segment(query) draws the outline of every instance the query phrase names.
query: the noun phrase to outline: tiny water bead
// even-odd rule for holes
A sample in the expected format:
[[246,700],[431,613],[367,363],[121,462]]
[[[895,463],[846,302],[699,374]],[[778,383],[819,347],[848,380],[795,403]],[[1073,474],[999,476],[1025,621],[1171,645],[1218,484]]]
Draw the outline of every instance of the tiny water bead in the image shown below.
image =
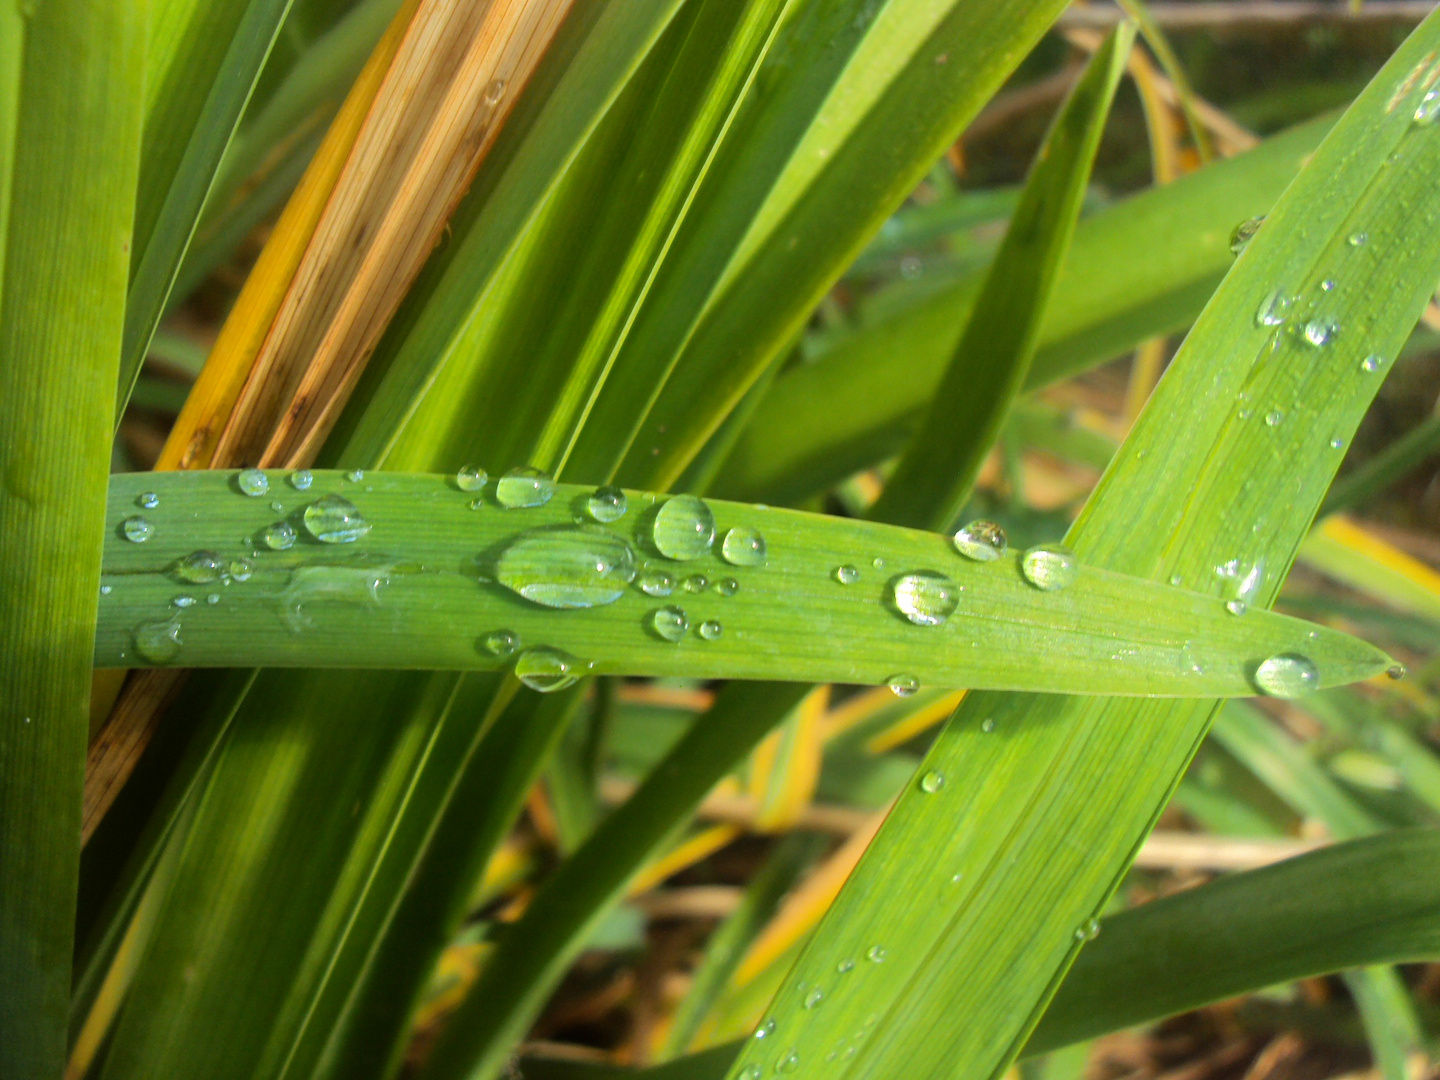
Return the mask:
[[1320,284],[1321,290],[1326,292],[1333,291],[1337,284],[1336,280],[1332,278],[1326,278]]
[[267,526],[261,533],[262,542],[269,548],[277,551],[286,550],[294,545],[297,535],[293,527],[288,522],[280,521]]
[[330,544],[351,543],[367,535],[372,528],[354,504],[341,496],[330,494],[322,497],[304,509],[303,520],[305,528],[316,540]]
[[584,665],[574,657],[558,649],[545,646],[528,648],[518,656],[514,670],[516,677],[527,687],[541,693],[555,692],[573,685],[583,673]]
[[197,602],[193,596],[185,595],[176,596],[172,601],[172,606],[180,609],[184,609],[195,606]]
[[467,493],[473,493],[481,491],[489,480],[488,472],[482,467],[475,465],[466,465],[458,470],[455,477],[456,487],[461,491]]
[[823,991],[820,987],[815,987],[808,992],[803,1001],[805,1009],[814,1009],[821,1004],[825,996]]
[[981,727],[982,731],[986,733],[990,733],[994,731],[995,725],[993,718],[987,718],[982,722]]
[[255,468],[248,468],[239,472],[236,478],[236,485],[243,494],[253,497],[263,496],[269,492],[269,479],[263,471]]
[[1022,575],[1033,585],[1044,591],[1055,591],[1067,588],[1075,579],[1078,572],[1078,560],[1072,551],[1064,545],[1056,543],[1037,545],[1027,550],[1021,560]]
[[674,577],[665,571],[647,570],[639,575],[636,580],[637,586],[646,594],[653,597],[663,597],[668,596],[673,592],[675,585]]
[[1361,361],[1361,370],[1367,373],[1373,373],[1380,370],[1384,365],[1384,358],[1377,354],[1369,354]]
[[364,478],[365,474],[364,470],[360,469],[354,469],[347,472],[346,477],[350,482],[357,483],[361,482]]
[[1386,673],[1387,677],[1394,681],[1399,681],[1405,678],[1409,671],[1404,664],[1397,663],[1387,668]]
[[693,594],[698,594],[703,592],[709,587],[710,581],[707,575],[700,573],[688,576],[684,581],[684,588],[689,592]]
[[220,555],[212,551],[199,550],[191,553],[176,561],[171,568],[175,576],[183,581],[195,584],[206,584],[220,579],[226,571],[225,561]]
[[1075,929],[1074,936],[1077,942],[1086,942],[1094,940],[1100,934],[1100,924],[1098,920],[1092,917]]
[[1343,449],[1345,444],[1343,438],[1337,436],[1332,438],[1329,443],[1331,448],[1337,450]]
[[860,574],[858,570],[855,566],[848,564],[844,564],[836,568],[834,572],[835,579],[842,585],[849,585],[854,583],[859,580]]
[[217,593],[211,593],[207,595],[206,600],[207,604],[214,605],[219,603],[221,599],[220,595]]
[[681,608],[671,605],[667,605],[652,612],[650,618],[651,628],[664,640],[674,643],[681,641],[689,628],[689,618]]
[[295,490],[304,492],[309,490],[313,483],[313,473],[308,469],[300,469],[292,472],[288,478],[290,484]]
[[628,510],[628,501],[626,495],[620,488],[613,486],[603,486],[598,488],[587,498],[586,506],[590,516],[599,522],[610,523],[620,519]]
[[764,1070],[759,1064],[751,1064],[742,1070],[739,1076],[740,1080],[762,1080]]
[[110,595],[113,591],[113,586],[106,584],[102,584],[99,591],[102,596]]
[[1229,248],[1232,254],[1238,256],[1258,232],[1265,221],[1265,216],[1261,215],[1244,220],[1236,225],[1231,234],[1229,242]]
[[139,495],[135,500],[137,505],[145,509],[155,509],[159,504],[159,497],[157,493],[153,492],[146,492]]
[[519,648],[520,638],[515,632],[505,629],[488,632],[482,640],[484,648],[493,655],[502,658],[510,656]]
[[1413,115],[1413,120],[1416,125],[1428,125],[1434,122],[1440,114],[1440,89],[1431,89],[1423,95]]
[[178,616],[168,620],[147,622],[140,625],[135,629],[133,636],[135,648],[142,658],[152,663],[159,664],[169,663],[175,659],[181,651],[180,624]]
[[1241,599],[1233,599],[1225,603],[1226,610],[1232,615],[1241,616],[1245,615],[1248,611],[1248,606],[1247,602]]
[[122,532],[126,539],[135,543],[142,543],[148,541],[154,533],[154,527],[147,519],[140,515],[134,515],[125,519],[122,523]]
[[1269,696],[1288,699],[1296,698],[1318,687],[1319,674],[1315,664],[1308,658],[1299,654],[1287,653],[1269,657],[1258,666],[1254,675],[1254,682],[1261,692]]
[[998,524],[992,521],[981,519],[968,523],[955,533],[952,539],[956,550],[963,556],[974,561],[987,562],[999,559],[1006,551],[1008,544],[1008,538],[1003,528]]
[[918,691],[920,684],[916,676],[906,673],[901,673],[890,676],[887,680],[886,685],[895,696],[903,698],[910,697]]
[[242,583],[248,581],[253,573],[254,567],[250,560],[244,557],[238,557],[230,561],[228,569],[229,576],[234,580]]
[[1333,342],[1339,334],[1339,325],[1332,320],[1320,319],[1311,319],[1304,324],[1301,331],[1302,338],[1310,345],[1317,348],[1326,346]]
[[1362,247],[1368,240],[1368,234],[1363,231],[1357,231],[1350,234],[1346,242],[1353,247]]
[[765,1039],[773,1035],[776,1029],[776,1021],[773,1019],[769,1019],[759,1026],[754,1033],[755,1038],[761,1040]]
[[500,505],[508,509],[531,508],[547,504],[554,495],[555,485],[549,474],[533,467],[522,466],[510,469],[496,483],[495,496]]
[[680,495],[669,499],[661,506],[654,519],[652,527],[652,538],[656,549],[663,555],[679,561],[687,561],[701,557],[709,551],[715,535],[714,518],[708,506],[700,498],[690,495]]
[[935,770],[929,770],[922,775],[919,781],[920,790],[927,794],[933,794],[938,792],[945,786],[945,778],[943,774]]
[[761,533],[754,529],[743,527],[734,527],[726,533],[721,546],[721,552],[723,559],[733,565],[751,567],[765,565],[767,552],[766,543]]
[[777,1072],[786,1074],[795,1072],[799,1065],[799,1055],[797,1050],[792,1049],[778,1060],[775,1067]]
[[1284,419],[1284,412],[1278,409],[1273,409],[1266,413],[1264,420],[1265,425],[1269,427],[1274,427],[1279,425]]
[[698,633],[704,640],[711,641],[717,640],[722,636],[723,630],[722,624],[717,620],[711,620],[702,621],[698,629]]
[[504,95],[507,87],[506,79],[501,78],[494,78],[487,85],[484,92],[484,103],[491,106],[497,105]]
[[734,578],[724,578],[717,581],[715,585],[715,591],[724,597],[731,597],[735,595],[739,592],[740,588],[739,582]]
[[888,950],[878,944],[874,944],[868,949],[866,955],[867,959],[875,963],[879,963],[884,962],[888,955]]
[[1263,298],[1258,307],[1254,319],[1255,325],[1260,328],[1280,326],[1285,322],[1294,300],[1281,290],[1273,290]]
[[959,589],[951,579],[934,571],[918,571],[897,576],[890,584],[895,608],[910,622],[923,626],[935,626],[943,624],[958,607]]
[[277,513],[284,513],[284,505],[278,500],[272,500],[269,505],[271,510]]
[[625,539],[596,525],[546,527],[523,532],[502,551],[494,567],[497,582],[531,602],[554,608],[577,609],[606,605],[617,601],[637,575],[634,551]]

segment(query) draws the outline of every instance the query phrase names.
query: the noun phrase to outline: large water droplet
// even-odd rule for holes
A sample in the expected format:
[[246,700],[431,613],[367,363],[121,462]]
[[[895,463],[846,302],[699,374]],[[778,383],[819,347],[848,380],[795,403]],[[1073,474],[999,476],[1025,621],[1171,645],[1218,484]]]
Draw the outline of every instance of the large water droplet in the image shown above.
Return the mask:
[[349,543],[360,539],[370,531],[371,527],[354,504],[340,496],[332,494],[323,496],[304,509],[303,520],[306,530],[319,541],[332,544]]
[[132,542],[141,543],[148,541],[154,533],[154,527],[146,518],[140,515],[134,515],[125,519],[122,523],[122,532],[126,539]]
[[530,601],[554,608],[587,608],[613,603],[636,576],[635,552],[623,538],[598,526],[555,526],[532,530],[520,535],[501,554],[495,567],[498,582]]
[[1078,561],[1072,551],[1063,544],[1054,543],[1038,545],[1027,550],[1022,558],[1021,567],[1024,576],[1033,586],[1046,591],[1056,591],[1064,588],[1073,582],[1078,572]]
[[860,575],[858,570],[855,566],[848,564],[844,564],[835,568],[834,575],[835,579],[842,585],[849,585],[854,583],[859,580]]
[[1304,340],[1313,347],[1323,347],[1333,342],[1339,334],[1339,324],[1331,320],[1318,318],[1307,321],[1300,332]]
[[261,533],[262,542],[272,550],[286,550],[293,546],[297,537],[295,530],[288,522],[280,521],[267,526]]
[[520,638],[516,633],[507,629],[501,629],[486,634],[482,640],[484,648],[493,655],[502,658],[512,655],[520,645]]
[[717,620],[712,620],[703,621],[698,628],[698,632],[701,638],[708,641],[713,641],[717,640],[722,636],[723,630],[722,624]]
[[968,523],[954,534],[953,541],[956,550],[965,557],[975,561],[986,562],[993,561],[1001,557],[1007,549],[1008,539],[1004,529],[998,523],[981,519]]
[[767,550],[764,538],[758,530],[744,527],[737,527],[729,530],[722,541],[721,552],[724,559],[733,565],[746,566],[763,566],[766,561]]
[[1232,231],[1229,242],[1229,247],[1233,255],[1238,256],[1258,232],[1265,221],[1265,216],[1261,215],[1241,221]]
[[668,642],[677,643],[682,640],[689,627],[689,618],[681,608],[672,605],[668,605],[651,612],[650,625],[657,635]]
[[458,470],[455,479],[456,486],[461,492],[474,493],[482,490],[488,481],[488,473],[484,468],[477,465],[467,465]]
[[934,770],[929,770],[922,775],[919,782],[919,786],[922,792],[929,794],[937,793],[944,787],[945,777],[941,772]]
[[152,663],[163,664],[173,661],[181,650],[179,615],[168,620],[148,622],[138,626],[134,633],[134,645],[140,656]]
[[652,597],[662,597],[669,596],[673,591],[675,584],[674,577],[665,571],[647,570],[637,577],[636,583],[643,592]]
[[300,633],[314,625],[306,610],[307,606],[322,602],[357,604],[379,604],[379,589],[388,585],[394,564],[360,556],[341,565],[327,564],[313,564],[294,568],[280,598],[285,619],[292,632]]
[[146,492],[139,495],[136,500],[136,504],[142,508],[147,509],[155,509],[159,504],[159,497],[157,493],[153,492]]
[[916,676],[906,673],[898,673],[887,678],[886,684],[893,694],[900,698],[910,697],[918,691],[920,684]]
[[699,498],[691,495],[679,495],[670,499],[660,507],[653,522],[652,536],[656,549],[663,555],[676,560],[691,560],[701,557],[709,551],[715,535],[715,523],[709,507]]
[[1318,687],[1319,674],[1315,664],[1308,658],[1300,654],[1288,653],[1270,657],[1261,663],[1255,671],[1254,682],[1261,692],[1269,696],[1289,699],[1298,697]]
[[891,587],[895,608],[910,621],[918,625],[931,626],[943,624],[958,607],[959,589],[947,576],[931,571],[920,571],[901,575],[892,580]]
[[538,507],[549,502],[555,492],[555,484],[550,475],[541,470],[526,466],[512,468],[498,480],[495,493],[497,501],[503,506],[510,509]]
[[269,481],[267,475],[261,470],[254,468],[248,468],[239,472],[236,478],[236,484],[240,491],[247,496],[258,497],[267,494],[269,490]]
[[289,477],[289,482],[293,488],[299,491],[308,491],[311,487],[313,483],[313,473],[308,469],[299,469],[292,472]]
[[545,646],[527,648],[517,659],[514,670],[516,675],[523,684],[533,690],[544,693],[557,691],[573,685],[583,673],[584,665],[574,657],[558,649]]
[[1280,290],[1273,290],[1263,298],[1256,312],[1254,319],[1256,327],[1272,327],[1282,325],[1286,320],[1293,302],[1292,298]]
[[628,500],[623,490],[614,486],[603,486],[596,489],[587,499],[587,510],[595,520],[604,523],[609,523],[617,520],[624,516],[628,507]]
[[174,575],[183,581],[196,584],[206,584],[218,580],[226,571],[225,561],[217,552],[200,550],[191,553],[176,561],[171,568]]

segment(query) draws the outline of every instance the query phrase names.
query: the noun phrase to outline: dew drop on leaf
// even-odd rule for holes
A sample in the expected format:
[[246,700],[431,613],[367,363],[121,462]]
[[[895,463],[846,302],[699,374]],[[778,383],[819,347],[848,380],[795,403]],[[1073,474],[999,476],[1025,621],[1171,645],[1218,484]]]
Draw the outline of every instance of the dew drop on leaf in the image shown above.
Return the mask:
[[1332,320],[1318,319],[1313,319],[1306,322],[1302,329],[1301,333],[1304,340],[1313,347],[1323,347],[1333,342],[1339,333],[1339,325]]
[[853,959],[846,958],[838,962],[836,969],[838,973],[844,974],[848,973],[854,969],[855,963]]
[[986,718],[981,725],[982,732],[989,733],[993,732],[995,725],[993,718]]
[[824,993],[821,988],[815,987],[808,992],[803,1001],[805,1009],[814,1009],[820,1005],[824,999]]
[[125,519],[122,525],[122,532],[126,539],[135,543],[143,543],[150,539],[154,531],[153,525],[144,517],[140,515],[134,515]]
[[555,492],[555,483],[548,473],[532,467],[523,466],[510,469],[497,482],[495,496],[500,505],[508,509],[529,508],[540,506],[549,502]]
[[848,564],[844,564],[836,568],[834,572],[835,579],[842,585],[849,585],[858,581],[860,575],[858,569],[852,565]]
[[875,944],[868,949],[866,955],[871,962],[880,963],[884,961],[888,955],[888,951],[881,945]]
[[700,573],[688,576],[684,581],[684,588],[689,592],[693,594],[703,593],[709,586],[710,581],[707,575]]
[[1263,694],[1274,697],[1290,699],[1298,697],[1317,687],[1319,676],[1318,669],[1310,659],[1300,654],[1288,653],[1273,656],[1263,661],[1257,668],[1254,675],[1254,682]]
[[518,648],[520,644],[519,636],[513,631],[505,629],[488,632],[482,640],[484,648],[492,655],[503,658],[512,655]]
[[717,620],[712,620],[703,621],[698,628],[698,632],[701,637],[708,641],[713,641],[717,640],[722,636],[723,630],[722,624]]
[[1057,591],[1065,588],[1073,582],[1078,572],[1078,561],[1072,551],[1062,543],[1040,544],[1027,550],[1022,558],[1021,567],[1024,577],[1035,587],[1045,591]]
[[555,692],[573,685],[582,673],[583,664],[574,657],[561,650],[546,646],[538,646],[527,649],[521,653],[515,664],[514,673],[524,685],[533,690],[543,693]]
[[911,696],[917,692],[920,685],[917,677],[907,673],[899,673],[889,677],[886,682],[887,686],[895,696],[903,698]]
[[304,509],[303,520],[306,530],[316,539],[324,543],[337,544],[354,542],[367,534],[371,527],[354,504],[341,496],[330,494],[322,497]]
[[455,481],[457,488],[461,491],[467,493],[473,493],[481,491],[488,481],[488,473],[484,468],[477,465],[466,465],[457,471]]
[[155,509],[159,504],[159,497],[157,493],[153,492],[146,492],[139,495],[136,500],[136,504],[142,508],[147,509]]
[[143,658],[152,663],[159,664],[169,663],[177,657],[181,649],[179,616],[167,620],[142,623],[134,632],[134,642],[136,650]]
[[715,531],[714,518],[708,506],[700,498],[690,495],[680,495],[671,498],[661,506],[655,517],[652,528],[652,538],[656,548],[663,556],[682,561],[692,560],[707,554],[714,539]]
[[1265,216],[1261,215],[1241,221],[1232,231],[1229,242],[1229,248],[1232,254],[1238,256],[1258,232],[1265,221]]
[[723,558],[733,565],[750,567],[765,565],[767,552],[766,543],[761,533],[753,528],[737,527],[729,530],[722,541],[721,552]]
[[311,487],[313,483],[313,473],[308,469],[299,469],[292,472],[289,476],[289,483],[296,491],[308,491]]
[[647,570],[638,576],[636,583],[643,593],[653,597],[665,597],[671,594],[675,586],[674,577],[665,571]]
[[220,555],[212,551],[196,550],[176,561],[171,568],[175,576],[183,581],[195,584],[206,584],[218,580],[225,572],[225,563]]
[[614,603],[636,576],[636,562],[633,550],[624,538],[597,526],[557,526],[530,530],[518,536],[501,552],[494,570],[499,583],[529,601],[552,608],[571,609],[589,608]]
[[197,602],[193,596],[185,595],[181,595],[172,599],[172,605],[178,609],[184,609],[195,606]]
[[1423,95],[1413,115],[1414,124],[1423,126],[1432,124],[1440,113],[1440,89],[1431,89]]
[[944,787],[945,779],[943,774],[935,770],[929,770],[922,775],[919,782],[920,790],[927,794],[933,794],[938,792]]
[[720,595],[727,598],[736,595],[740,588],[739,582],[734,578],[722,578],[716,582],[715,589]]
[[1384,365],[1384,358],[1377,354],[1369,354],[1361,361],[1361,370],[1367,373],[1373,373],[1380,370]]
[[943,624],[958,607],[959,589],[947,576],[931,571],[918,571],[897,576],[890,584],[895,607],[906,619],[917,625],[934,626]]
[[602,523],[609,523],[617,520],[624,516],[628,507],[628,500],[623,490],[614,486],[603,486],[596,489],[587,499],[586,506],[591,517]]
[[652,628],[659,637],[674,644],[680,642],[689,628],[689,619],[683,609],[673,605],[668,605],[651,612],[650,623]]
[[759,1026],[754,1033],[754,1037],[761,1040],[765,1039],[773,1035],[776,1029],[776,1021],[773,1019],[769,1019]]
[[1254,318],[1255,326],[1260,327],[1274,327],[1284,324],[1294,300],[1279,289],[1270,291],[1261,301]]
[[287,522],[281,521],[269,525],[262,531],[261,538],[264,544],[272,550],[286,550],[293,546],[297,535],[293,527]]
[[234,580],[242,583],[248,581],[252,575],[254,567],[250,560],[244,557],[237,557],[230,562],[228,569],[229,576]]
[[236,478],[236,484],[240,491],[247,496],[256,497],[264,496],[269,490],[269,480],[264,472],[255,468],[248,468],[239,472]]
[[1362,247],[1368,240],[1368,234],[1363,231],[1357,231],[1350,234],[1346,242],[1353,247]]
[[1265,416],[1264,421],[1266,426],[1271,427],[1277,426],[1284,420],[1284,412],[1278,409],[1271,409]]
[[998,524],[992,521],[981,519],[968,523],[955,533],[952,539],[956,549],[962,556],[975,561],[986,562],[993,561],[1001,557],[1007,549],[1008,539],[1004,529]]
[[778,1060],[775,1067],[777,1072],[786,1074],[794,1072],[798,1068],[799,1062],[799,1055],[797,1051],[793,1049]]
[[1233,599],[1226,602],[1225,606],[1227,611],[1232,615],[1241,616],[1245,615],[1248,611],[1248,605],[1246,601],[1239,599]]

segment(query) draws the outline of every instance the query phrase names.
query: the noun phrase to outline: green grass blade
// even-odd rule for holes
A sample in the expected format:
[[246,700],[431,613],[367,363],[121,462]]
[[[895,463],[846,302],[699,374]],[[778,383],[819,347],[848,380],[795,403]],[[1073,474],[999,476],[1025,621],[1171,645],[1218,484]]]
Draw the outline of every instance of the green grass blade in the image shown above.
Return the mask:
[[[1303,649],[1320,664],[1322,686],[1377,675],[1390,661],[1381,651],[1339,632],[1264,611],[1239,619],[1215,599],[1084,567],[1066,588],[1045,592],[1026,581],[1014,552],[987,563],[964,560],[944,537],[873,523],[711,501],[715,542],[685,562],[658,555],[653,534],[664,498],[631,491],[628,514],[610,526],[573,524],[595,489],[561,484],[544,506],[516,510],[457,487],[454,477],[374,472],[359,477],[318,469],[302,495],[280,471],[270,471],[266,496],[244,496],[232,471],[125,475],[112,480],[96,664],[133,665],[493,669],[511,664],[513,650],[487,647],[486,634],[509,630],[525,647],[546,645],[572,657],[571,674],[647,674],[881,684],[903,672],[925,685],[980,686],[1073,692],[1232,696],[1253,694],[1255,667],[1268,656]],[[916,570],[944,574],[959,605],[942,625],[917,625],[896,610],[895,583]],[[368,533],[349,543],[319,543],[305,519],[326,498],[341,498],[367,522]],[[765,565],[734,565],[721,556],[721,540],[732,529],[759,528],[766,546]],[[656,612],[668,606],[682,610],[693,628],[674,643],[655,629]],[[263,536],[280,522],[299,538],[287,550],[268,550]],[[638,587],[651,573],[668,575],[673,591],[657,598]],[[138,516],[154,533],[141,544],[125,539],[125,523]],[[248,580],[222,583],[237,558],[249,564]],[[837,581],[836,568],[855,561],[861,567],[853,584]],[[550,596],[553,607],[525,596]]]
[[79,849],[81,797],[103,510],[100,494],[108,467],[114,380],[121,335],[141,122],[146,3],[96,5],[79,0],[44,0],[19,22],[13,4],[0,19],[0,120],[3,274],[0,312],[0,558],[0,886],[0,1075],[54,1078],[63,1070]]
[[917,528],[944,529],[958,517],[1028,372],[1047,304],[1070,243],[1113,97],[1124,70],[1135,31],[1122,23],[1095,53],[1056,117],[1037,155],[1003,242],[980,289],[977,304],[925,416],[869,515],[874,519]]
[[132,253],[133,262],[115,407],[117,425],[159,321],[226,150],[292,0],[242,0],[202,3],[191,0],[161,0],[156,6],[156,25],[147,74],[148,109],[146,115]]
[[[772,1003],[777,1039],[748,1045],[735,1072],[797,1058],[796,1074],[832,1078],[945,1072],[959,1080],[995,1076],[1015,1056],[1080,946],[1085,928],[1113,891],[1207,730],[1216,702],[1125,701],[979,692],[969,694],[920,767],[946,777],[934,794],[915,784],[900,799]],[[1440,161],[1440,137],[1413,118],[1440,38],[1440,16],[1420,26],[1345,115],[1286,192],[1207,306],[1070,534],[1085,560],[1160,580],[1175,580],[1222,596],[1251,576],[1255,604],[1271,604],[1339,462],[1330,440],[1348,441],[1381,381],[1361,361],[1398,353],[1440,275],[1440,202],[1432,180]],[[1263,319],[1275,291],[1294,298],[1278,328]],[[807,1011],[800,984],[827,989],[826,1006]],[[858,964],[848,982],[834,972],[846,958]]]
[[1377,1068],[1384,1080],[1406,1080],[1412,1074],[1412,1057],[1424,1054],[1425,1037],[1406,985],[1393,967],[1373,966],[1346,972],[1343,978],[1358,1008]]
[[[1151,337],[1181,330],[1193,320],[1233,262],[1227,239],[1236,222],[1267,212],[1333,122],[1314,121],[1265,141],[1258,148],[1097,212],[1080,222],[1045,317],[1027,385],[1032,390],[1118,355]],[[891,455],[900,447],[930,399],[963,332],[983,279],[981,270],[887,318],[841,339],[810,363],[794,367],[777,380],[718,477],[713,493],[722,497],[791,504]]]

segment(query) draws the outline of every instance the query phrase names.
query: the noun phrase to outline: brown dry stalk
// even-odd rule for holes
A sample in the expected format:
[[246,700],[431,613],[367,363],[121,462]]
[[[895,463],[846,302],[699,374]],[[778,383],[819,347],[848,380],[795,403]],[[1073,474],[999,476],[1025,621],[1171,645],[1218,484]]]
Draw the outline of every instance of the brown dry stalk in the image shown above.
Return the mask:
[[329,432],[381,334],[434,245],[573,0],[430,0],[421,4],[221,440],[221,454],[237,463],[283,466],[309,464]]

